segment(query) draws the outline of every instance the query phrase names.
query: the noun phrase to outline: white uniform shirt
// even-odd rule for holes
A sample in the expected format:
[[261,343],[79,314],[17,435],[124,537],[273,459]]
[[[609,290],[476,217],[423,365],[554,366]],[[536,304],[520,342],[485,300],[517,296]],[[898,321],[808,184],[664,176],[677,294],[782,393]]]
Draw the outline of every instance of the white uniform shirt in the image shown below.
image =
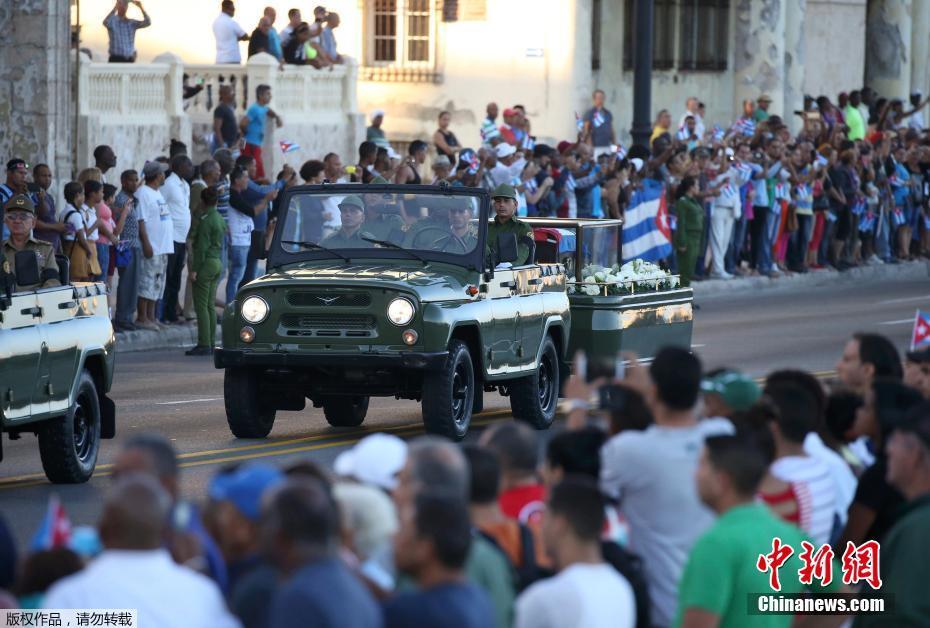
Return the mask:
[[42,602],[49,609],[137,609],[138,624],[143,627],[178,628],[233,628],[241,625],[228,611],[218,587],[209,579],[187,567],[176,565],[165,549],[135,551],[127,550],[106,550],[83,570],[63,579],[52,586]]

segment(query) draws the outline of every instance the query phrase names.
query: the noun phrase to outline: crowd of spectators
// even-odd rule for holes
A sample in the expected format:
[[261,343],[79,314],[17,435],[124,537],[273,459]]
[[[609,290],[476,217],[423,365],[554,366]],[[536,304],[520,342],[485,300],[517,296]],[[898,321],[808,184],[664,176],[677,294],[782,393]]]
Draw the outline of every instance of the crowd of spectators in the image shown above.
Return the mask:
[[[281,627],[294,625],[518,627],[789,626],[792,615],[747,615],[747,599],[778,582],[781,594],[826,591],[881,596],[894,602],[883,615],[856,615],[854,626],[918,625],[930,612],[919,585],[928,577],[926,529],[930,503],[930,349],[908,354],[903,365],[893,345],[881,335],[855,334],[837,363],[837,380],[826,385],[806,371],[772,371],[761,383],[733,369],[704,370],[698,357],[684,349],[664,348],[648,367],[630,364],[622,381],[569,381],[566,424],[546,438],[520,422],[497,422],[463,447],[433,435],[406,441],[390,434],[372,434],[338,455],[331,470],[300,458],[280,466],[247,461],[220,468],[213,476],[201,501],[184,494],[177,453],[164,437],[144,434],[130,437],[115,458],[111,483],[95,528],[79,526],[54,540],[36,543],[17,560],[17,549],[0,519],[0,601],[28,608],[135,608],[144,625]],[[814,550],[837,570],[832,582],[799,579]],[[773,566],[774,539],[795,551]],[[846,580],[838,574],[859,560],[865,566]],[[840,625],[844,616],[820,616],[818,625]],[[867,554],[873,541],[881,542],[881,554]],[[610,395],[594,394],[601,385],[610,387]],[[592,408],[592,397],[610,400]]]

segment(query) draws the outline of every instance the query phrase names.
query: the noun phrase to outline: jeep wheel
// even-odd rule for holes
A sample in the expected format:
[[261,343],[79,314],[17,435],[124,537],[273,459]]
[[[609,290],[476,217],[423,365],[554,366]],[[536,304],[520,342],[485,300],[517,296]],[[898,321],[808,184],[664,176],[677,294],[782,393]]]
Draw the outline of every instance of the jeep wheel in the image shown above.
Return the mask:
[[321,399],[325,418],[332,427],[356,427],[362,424],[366,416],[369,405],[369,396],[332,396]]
[[46,475],[52,483],[82,483],[87,481],[93,474],[99,450],[101,425],[101,416],[99,400],[95,383],[90,373],[85,369],[80,374],[75,402],[66,415],[48,422],[38,432],[41,461]]
[[526,422],[536,429],[547,429],[552,423],[555,416],[559,391],[559,368],[557,351],[551,337],[547,336],[544,341],[537,373],[514,381],[509,384],[511,408],[515,418]]
[[467,433],[470,423],[475,395],[475,379],[472,360],[467,346],[461,340],[454,340],[449,344],[448,357],[444,365],[436,372],[429,372],[425,375],[423,384],[422,411],[423,421],[427,432],[442,435],[457,441],[462,440]]
[[266,438],[274,425],[276,410],[264,404],[259,389],[259,382],[254,372],[246,368],[226,368],[224,378],[224,402],[228,424],[233,435],[239,438]]

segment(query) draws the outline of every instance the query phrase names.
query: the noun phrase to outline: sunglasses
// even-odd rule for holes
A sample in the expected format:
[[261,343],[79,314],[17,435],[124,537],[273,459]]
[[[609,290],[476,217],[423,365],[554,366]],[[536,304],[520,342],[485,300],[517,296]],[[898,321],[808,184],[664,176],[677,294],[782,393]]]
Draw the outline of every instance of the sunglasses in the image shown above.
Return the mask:
[[32,214],[27,212],[6,212],[6,217],[10,220],[14,222],[25,222],[32,217]]

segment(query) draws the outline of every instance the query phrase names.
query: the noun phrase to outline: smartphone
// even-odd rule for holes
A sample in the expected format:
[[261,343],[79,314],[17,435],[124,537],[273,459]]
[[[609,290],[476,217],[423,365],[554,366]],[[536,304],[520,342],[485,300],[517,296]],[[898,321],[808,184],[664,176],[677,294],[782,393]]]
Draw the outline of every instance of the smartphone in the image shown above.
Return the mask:
[[618,355],[615,361],[614,380],[623,380],[625,377],[625,361],[622,357]]
[[588,382],[588,367],[587,358],[585,353],[580,353],[577,357],[575,361],[575,372],[579,378],[580,378],[584,381]]
[[600,387],[598,393],[598,408],[602,410],[621,412],[625,410],[627,404],[629,392],[626,387],[615,384],[609,384]]

